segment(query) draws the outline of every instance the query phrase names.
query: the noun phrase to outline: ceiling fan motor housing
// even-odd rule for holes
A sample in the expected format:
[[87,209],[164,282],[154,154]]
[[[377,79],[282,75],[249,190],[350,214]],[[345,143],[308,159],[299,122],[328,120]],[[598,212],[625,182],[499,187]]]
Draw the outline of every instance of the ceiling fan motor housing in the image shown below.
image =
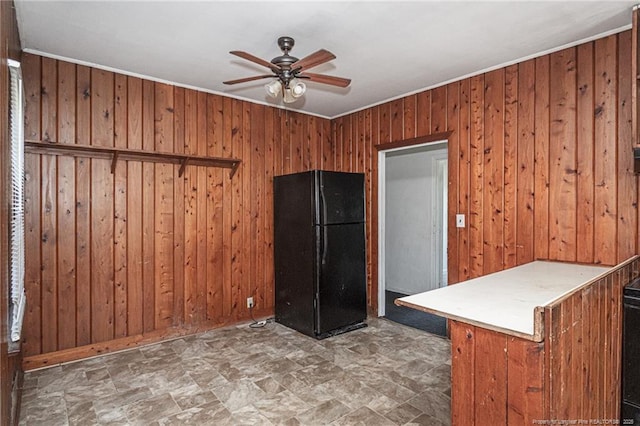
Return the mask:
[[283,37],[279,37],[277,42],[279,47],[285,54],[289,52],[293,47],[295,43],[294,39],[292,37],[286,36],[281,36]]
[[[284,54],[271,59],[271,63],[280,67],[285,71],[290,69],[292,64],[298,61],[299,59],[293,56],[289,55],[289,52],[293,47],[295,43],[294,39],[291,37],[285,36],[278,38],[278,45]],[[287,78],[285,75],[283,81]],[[289,79],[293,77],[288,77]]]

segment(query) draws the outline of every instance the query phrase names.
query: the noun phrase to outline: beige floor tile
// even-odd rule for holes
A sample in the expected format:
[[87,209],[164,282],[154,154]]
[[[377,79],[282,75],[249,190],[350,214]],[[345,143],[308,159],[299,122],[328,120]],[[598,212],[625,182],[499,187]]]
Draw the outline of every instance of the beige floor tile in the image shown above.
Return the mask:
[[69,364],[26,373],[24,383],[20,425],[91,425],[95,424],[162,425],[233,425],[246,424],[269,425],[400,425],[405,424],[450,425],[450,345],[448,340],[382,319],[370,318],[368,327],[318,341],[273,322],[260,329],[251,329],[245,325],[234,326]]

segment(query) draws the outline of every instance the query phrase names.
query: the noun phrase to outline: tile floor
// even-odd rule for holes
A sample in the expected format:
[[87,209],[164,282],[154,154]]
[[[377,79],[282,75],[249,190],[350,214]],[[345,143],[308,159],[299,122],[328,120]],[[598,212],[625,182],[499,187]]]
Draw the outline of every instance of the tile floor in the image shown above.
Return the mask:
[[20,425],[90,425],[95,424],[126,425],[238,425],[242,424],[275,425],[402,425],[407,424],[450,425],[450,345],[448,340],[383,319],[369,318],[369,327],[319,341],[305,336],[276,323],[270,323],[260,329],[251,329],[246,324],[217,330],[115,354],[27,373],[24,380]]

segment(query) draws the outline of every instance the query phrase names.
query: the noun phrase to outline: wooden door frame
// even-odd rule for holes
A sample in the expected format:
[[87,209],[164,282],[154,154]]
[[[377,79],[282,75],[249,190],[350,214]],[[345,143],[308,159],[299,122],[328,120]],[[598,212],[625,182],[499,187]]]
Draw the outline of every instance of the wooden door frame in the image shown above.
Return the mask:
[[[371,241],[376,246],[378,263],[377,267],[378,273],[378,282],[372,283],[372,287],[377,296],[377,306],[372,307],[378,316],[385,316],[385,304],[380,302],[385,299],[384,295],[385,287],[385,254],[384,247],[385,239],[384,234],[385,212],[385,163],[387,153],[425,146],[443,145],[448,147],[449,143],[449,138],[452,132],[444,132],[426,136],[376,145],[374,147],[378,152],[378,160],[377,165],[378,169],[377,190],[378,206],[376,214],[377,218],[377,231],[378,229],[377,241]],[[449,210],[449,206],[447,206],[447,213]]]

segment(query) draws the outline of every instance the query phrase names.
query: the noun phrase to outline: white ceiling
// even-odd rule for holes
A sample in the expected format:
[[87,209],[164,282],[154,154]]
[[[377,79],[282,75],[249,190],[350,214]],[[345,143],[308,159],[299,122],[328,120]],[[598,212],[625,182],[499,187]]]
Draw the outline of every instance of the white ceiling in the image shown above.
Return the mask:
[[268,60],[281,54],[275,40],[282,35],[292,36],[297,42],[291,53],[299,59],[323,47],[334,53],[338,59],[309,70],[353,79],[351,86],[345,89],[310,82],[305,97],[286,108],[331,118],[469,75],[630,27],[632,6],[638,1],[520,1],[516,2],[444,1],[326,1],[322,2],[226,1],[45,1],[15,0],[22,46],[25,51],[82,63],[275,106],[282,106],[282,101],[268,98],[263,88],[265,80],[226,87],[222,81],[266,73],[267,69],[228,54],[229,50],[242,50]]

